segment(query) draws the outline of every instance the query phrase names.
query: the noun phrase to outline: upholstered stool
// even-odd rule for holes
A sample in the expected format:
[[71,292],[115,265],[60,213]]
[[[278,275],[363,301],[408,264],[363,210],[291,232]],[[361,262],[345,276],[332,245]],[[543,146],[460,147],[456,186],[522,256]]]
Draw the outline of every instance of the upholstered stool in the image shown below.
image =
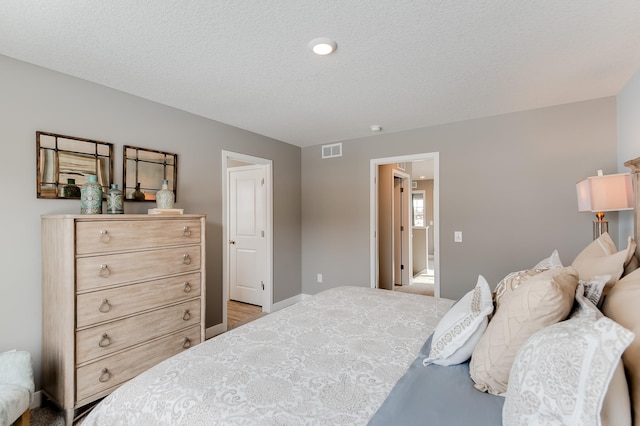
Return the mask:
[[14,351],[0,353],[0,426],[4,426],[13,424],[29,426],[30,422],[30,413],[29,409],[34,392],[34,383],[32,366],[30,353],[25,351]]

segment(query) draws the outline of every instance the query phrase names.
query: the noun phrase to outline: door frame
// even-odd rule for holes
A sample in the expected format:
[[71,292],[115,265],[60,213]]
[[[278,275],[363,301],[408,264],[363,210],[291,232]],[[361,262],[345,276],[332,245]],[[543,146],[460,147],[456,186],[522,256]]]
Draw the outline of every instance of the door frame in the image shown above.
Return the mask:
[[433,232],[434,246],[434,297],[440,297],[440,260],[439,231],[440,227],[439,212],[439,152],[433,152],[431,153],[426,153],[392,157],[380,158],[370,160],[370,288],[377,288],[379,278],[378,273],[378,246],[377,242],[378,228],[378,166],[385,164],[408,162],[423,160],[433,160],[434,170],[433,208],[434,220]]
[[225,331],[227,327],[227,303],[229,299],[229,248],[229,207],[230,203],[229,197],[227,172],[231,160],[263,166],[265,173],[265,196],[266,200],[265,209],[265,224],[266,266],[265,289],[262,307],[262,312],[271,313],[273,301],[273,189],[272,160],[229,151],[222,150],[222,227],[223,285],[223,324]]

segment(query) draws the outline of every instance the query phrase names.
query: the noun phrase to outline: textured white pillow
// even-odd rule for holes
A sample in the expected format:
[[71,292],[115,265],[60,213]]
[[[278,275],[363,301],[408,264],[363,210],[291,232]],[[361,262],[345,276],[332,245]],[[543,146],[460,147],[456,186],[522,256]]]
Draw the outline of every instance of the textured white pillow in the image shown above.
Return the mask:
[[554,250],[551,255],[547,258],[542,260],[532,268],[535,269],[558,269],[563,267],[557,250]]
[[634,338],[634,334],[606,317],[602,317],[598,310],[582,296],[583,290],[579,286],[576,296],[577,308],[569,319],[547,327],[531,336],[518,352],[511,371],[503,412],[503,426],[545,424],[580,425],[584,426],[601,425],[601,410],[614,372],[619,369],[621,355]]
[[435,364],[445,366],[463,363],[469,359],[488,324],[488,317],[493,311],[493,303],[491,290],[485,278],[479,275],[475,288],[462,297],[442,318],[434,331],[429,356],[423,361],[424,365]]

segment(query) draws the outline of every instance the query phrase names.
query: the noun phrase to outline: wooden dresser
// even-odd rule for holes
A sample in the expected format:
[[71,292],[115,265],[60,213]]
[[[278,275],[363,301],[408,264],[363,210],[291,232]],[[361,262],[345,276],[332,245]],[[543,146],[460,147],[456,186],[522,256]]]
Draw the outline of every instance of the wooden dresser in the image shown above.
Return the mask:
[[42,363],[42,388],[46,395],[65,410],[66,423],[70,424],[77,409],[108,394],[121,384],[161,361],[204,340],[205,274],[205,217],[201,215],[46,215],[42,217],[42,292],[43,314]]

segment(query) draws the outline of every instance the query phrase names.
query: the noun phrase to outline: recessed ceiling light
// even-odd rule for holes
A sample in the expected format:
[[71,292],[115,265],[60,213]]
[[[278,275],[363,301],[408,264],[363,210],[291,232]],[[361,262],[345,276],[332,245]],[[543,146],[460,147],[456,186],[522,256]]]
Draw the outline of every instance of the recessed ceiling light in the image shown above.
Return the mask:
[[315,54],[320,55],[329,55],[337,49],[337,45],[335,41],[328,38],[318,38],[313,40],[309,43],[309,47],[312,49]]

